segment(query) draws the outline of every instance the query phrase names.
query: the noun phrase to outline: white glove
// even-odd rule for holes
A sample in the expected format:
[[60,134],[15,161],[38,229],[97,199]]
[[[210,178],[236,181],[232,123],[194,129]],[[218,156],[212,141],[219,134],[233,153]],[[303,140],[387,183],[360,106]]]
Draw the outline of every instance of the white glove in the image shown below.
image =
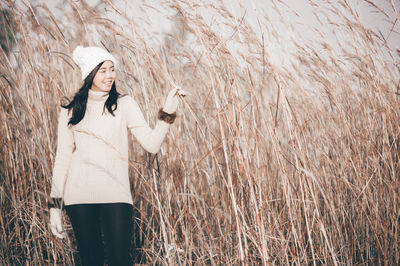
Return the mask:
[[175,86],[168,94],[164,104],[163,111],[167,113],[171,114],[175,112],[179,104],[179,96],[180,96],[184,97],[186,94],[187,93],[178,86]]
[[61,239],[65,237],[65,232],[63,232],[62,217],[62,210],[57,208],[50,208],[50,227],[51,231],[56,237],[61,238]]

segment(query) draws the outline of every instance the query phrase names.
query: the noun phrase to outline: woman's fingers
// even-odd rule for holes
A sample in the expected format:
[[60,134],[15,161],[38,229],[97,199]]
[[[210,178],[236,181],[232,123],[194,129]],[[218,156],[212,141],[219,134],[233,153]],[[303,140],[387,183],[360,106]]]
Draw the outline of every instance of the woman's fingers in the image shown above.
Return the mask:
[[64,237],[64,235],[62,231],[62,227],[61,225],[61,230],[59,226],[54,225],[50,225],[50,227],[52,234],[58,238],[63,239]]
[[183,90],[178,86],[176,86],[168,93],[163,109],[166,113],[174,113],[176,110],[179,104],[179,97],[183,97],[187,95],[187,92]]
[[166,113],[170,113],[170,114],[175,112],[177,108],[179,103],[178,98],[176,95],[178,91],[178,88],[176,87],[169,92],[164,105],[163,109]]
[[60,221],[57,225],[56,227],[58,234],[60,238],[64,238],[65,236],[65,234],[63,228],[62,222]]
[[63,237],[64,239],[65,235],[63,231],[62,218],[62,212],[60,209],[52,208],[50,210],[50,229],[53,234],[57,237],[62,239]]
[[180,88],[182,87],[178,86],[176,86],[173,88],[174,94],[175,95],[177,95],[183,97],[187,95],[187,92],[184,90]]
[[179,96],[184,97],[188,94],[187,93],[185,90],[180,89],[178,90],[177,90],[176,94]]

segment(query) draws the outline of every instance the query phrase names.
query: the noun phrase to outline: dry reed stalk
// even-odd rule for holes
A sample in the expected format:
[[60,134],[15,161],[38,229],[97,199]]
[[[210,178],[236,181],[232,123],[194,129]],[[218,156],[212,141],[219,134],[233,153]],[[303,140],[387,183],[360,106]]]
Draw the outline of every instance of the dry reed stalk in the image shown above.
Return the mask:
[[[121,65],[117,87],[135,97],[151,124],[166,92],[176,83],[191,93],[181,105],[179,118],[171,129],[160,154],[160,177],[152,165],[146,165],[146,156],[133,139],[129,160],[139,232],[134,236],[143,252],[135,254],[148,264],[219,264],[280,265],[399,264],[399,240],[400,146],[398,80],[398,56],[391,50],[392,62],[383,56],[383,49],[389,49],[380,35],[372,32],[361,24],[356,13],[346,1],[339,1],[339,5],[309,0],[310,7],[322,25],[315,30],[316,42],[309,46],[299,39],[293,40],[295,55],[292,67],[273,65],[270,43],[284,47],[285,41],[271,16],[257,9],[258,33],[248,24],[246,11],[236,17],[222,2],[162,0],[159,7],[153,7],[143,0],[143,7],[151,7],[154,12],[176,11],[177,15],[170,18],[178,26],[160,43],[148,32],[145,20],[133,18],[115,2],[101,1],[94,8],[81,1],[63,1],[70,23],[64,23],[62,17],[42,3],[26,3],[22,6],[10,1],[0,4],[2,8],[8,7],[14,18],[14,59],[1,50],[0,106],[2,145],[0,191],[0,262],[7,265],[26,263],[36,265],[54,264],[71,265],[78,264],[71,227],[66,220],[68,239],[61,242],[52,237],[47,227],[48,215],[45,205],[54,158],[57,109],[62,96],[71,94],[79,85],[79,72],[69,55],[76,44],[100,44],[88,32],[96,28],[99,41],[119,57]],[[272,9],[283,22],[290,6],[284,1],[272,1]],[[105,5],[115,12],[115,16],[127,22],[126,28],[101,13]],[[384,10],[386,17],[394,22],[399,17],[393,0],[387,1],[393,10]],[[324,28],[329,23],[337,35],[327,41]],[[288,23],[284,28],[296,34],[297,26]],[[384,11],[377,5],[377,12]]]

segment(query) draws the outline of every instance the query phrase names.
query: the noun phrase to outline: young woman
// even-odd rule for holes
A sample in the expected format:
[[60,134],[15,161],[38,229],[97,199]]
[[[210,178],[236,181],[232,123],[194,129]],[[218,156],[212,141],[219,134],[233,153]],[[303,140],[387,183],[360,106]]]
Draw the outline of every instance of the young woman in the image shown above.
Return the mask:
[[128,174],[128,128],[146,151],[157,154],[169,128],[175,118],[180,96],[184,95],[183,91],[176,87],[169,92],[163,108],[159,110],[157,123],[153,130],[149,127],[138,105],[133,98],[127,95],[123,96],[117,92],[115,82],[116,74],[115,70],[117,62],[111,54],[99,47],[84,47],[79,46],[74,50],[73,58],[81,70],[84,83],[69,104],[62,106],[58,122],[58,141],[52,180],[51,193],[52,202],[50,206],[50,227],[53,234],[60,238],[64,238],[61,203],[65,204],[65,209],[71,221],[81,259],[83,265],[104,265],[104,257],[108,258],[108,265],[133,265],[130,252],[132,233],[132,199]]

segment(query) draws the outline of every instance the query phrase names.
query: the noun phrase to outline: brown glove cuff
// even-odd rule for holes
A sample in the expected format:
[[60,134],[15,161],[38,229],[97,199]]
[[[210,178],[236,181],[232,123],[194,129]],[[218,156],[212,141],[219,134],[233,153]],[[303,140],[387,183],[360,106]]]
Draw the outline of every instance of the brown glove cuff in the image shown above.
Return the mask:
[[176,118],[176,112],[175,112],[171,114],[164,112],[162,108],[160,108],[158,114],[158,119],[166,122],[167,123],[171,124],[174,123],[174,122]]

